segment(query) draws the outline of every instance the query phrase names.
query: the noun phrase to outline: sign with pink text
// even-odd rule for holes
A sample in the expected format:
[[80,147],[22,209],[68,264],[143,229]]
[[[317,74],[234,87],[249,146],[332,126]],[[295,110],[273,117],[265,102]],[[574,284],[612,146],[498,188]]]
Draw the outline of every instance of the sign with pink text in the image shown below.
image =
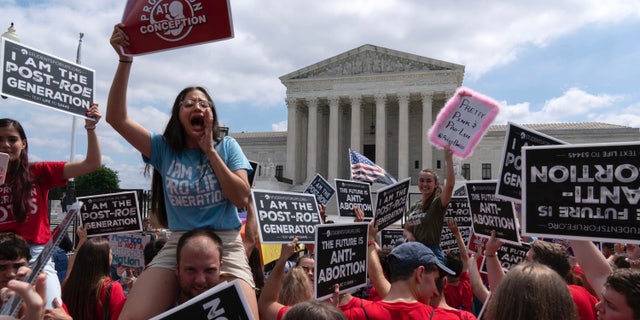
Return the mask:
[[476,146],[482,138],[499,112],[499,106],[493,99],[466,88],[461,88],[456,91],[453,97],[448,100],[443,108],[438,115],[428,134],[429,141],[435,146],[443,148],[450,143],[452,153],[458,157],[464,159],[470,156]]

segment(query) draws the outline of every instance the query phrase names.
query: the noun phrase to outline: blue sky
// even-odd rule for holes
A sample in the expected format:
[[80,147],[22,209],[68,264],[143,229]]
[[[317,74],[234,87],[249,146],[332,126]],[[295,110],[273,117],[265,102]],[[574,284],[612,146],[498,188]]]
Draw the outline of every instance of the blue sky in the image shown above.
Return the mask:
[[[515,1],[328,0],[324,1],[285,0],[272,1],[245,0],[231,2],[234,31],[234,39],[135,57],[128,98],[130,115],[149,129],[158,132],[163,131],[174,96],[185,86],[197,84],[207,87],[213,94],[221,121],[235,132],[283,131],[286,127],[285,89],[277,77],[365,44],[370,44],[465,65],[465,77],[463,85],[493,98],[501,104],[501,111],[495,123],[585,122],[594,120],[640,128],[640,97],[638,87],[640,52],[640,1]],[[120,21],[126,1],[51,0],[25,1],[0,0],[0,28],[3,33],[12,21],[23,44],[55,56],[75,61],[79,33],[83,31],[82,64],[96,71],[96,99],[104,112],[109,88],[118,59],[108,41],[114,24]],[[31,160],[69,160],[71,147],[71,116],[12,99],[0,100],[1,117],[11,117],[21,121],[27,130]],[[122,188],[148,188],[150,182],[142,176],[143,166],[139,154],[103,121],[98,126],[104,164],[119,172]],[[81,120],[77,126],[75,158],[83,158],[87,143]]]

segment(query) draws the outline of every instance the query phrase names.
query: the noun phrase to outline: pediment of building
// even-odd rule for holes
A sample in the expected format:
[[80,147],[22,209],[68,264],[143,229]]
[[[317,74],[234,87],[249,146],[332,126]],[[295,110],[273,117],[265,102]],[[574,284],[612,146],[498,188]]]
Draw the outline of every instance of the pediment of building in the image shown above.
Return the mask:
[[464,71],[464,66],[452,63],[376,46],[372,45],[365,45],[351,50],[290,73],[280,77],[281,82],[299,79],[304,79],[340,77],[346,77],[381,74],[436,71],[451,70]]

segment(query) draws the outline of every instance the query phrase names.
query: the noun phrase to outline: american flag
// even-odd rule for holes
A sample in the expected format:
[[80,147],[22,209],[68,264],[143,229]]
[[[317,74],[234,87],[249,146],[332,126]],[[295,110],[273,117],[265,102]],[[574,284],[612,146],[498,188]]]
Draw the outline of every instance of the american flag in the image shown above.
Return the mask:
[[366,157],[355,151],[350,150],[351,175],[353,180],[362,181],[371,183],[376,182],[388,185],[395,184],[397,181],[382,168],[374,163]]

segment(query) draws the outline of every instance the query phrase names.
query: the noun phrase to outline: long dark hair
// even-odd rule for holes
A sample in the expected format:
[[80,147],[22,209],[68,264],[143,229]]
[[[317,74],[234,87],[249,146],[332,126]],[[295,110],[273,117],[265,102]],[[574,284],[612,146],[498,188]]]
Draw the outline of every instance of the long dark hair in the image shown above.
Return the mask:
[[[183,126],[179,119],[179,115],[181,104],[187,94],[192,91],[197,90],[203,92],[207,99],[211,104],[213,119],[213,140],[218,144],[222,139],[219,133],[219,124],[215,104],[207,91],[203,87],[197,86],[192,86],[184,89],[177,95],[173,104],[171,116],[163,134],[168,145],[175,151],[179,152],[185,149],[187,145],[187,135]],[[166,211],[166,205],[164,199],[164,190],[160,173],[154,169],[152,175],[151,198],[151,216],[155,218],[155,222],[162,227],[168,227],[168,223]],[[149,174],[152,168],[148,163],[145,167],[145,174]]]
[[33,185],[30,174],[28,158],[28,145],[25,132],[21,124],[15,120],[7,118],[0,119],[0,127],[12,127],[18,131],[20,138],[24,141],[26,146],[21,152],[18,159],[9,163],[8,170],[10,173],[10,180],[4,183],[12,187],[12,210],[14,218],[20,223],[22,223],[26,220],[28,208],[29,198],[31,194],[31,189]]
[[110,251],[109,242],[106,238],[100,237],[95,237],[87,240],[79,249],[76,254],[75,261],[69,274],[62,287],[62,298],[68,308],[69,312],[73,319],[92,319],[96,318],[97,307],[102,305],[103,303],[100,299],[102,289],[110,274]]

